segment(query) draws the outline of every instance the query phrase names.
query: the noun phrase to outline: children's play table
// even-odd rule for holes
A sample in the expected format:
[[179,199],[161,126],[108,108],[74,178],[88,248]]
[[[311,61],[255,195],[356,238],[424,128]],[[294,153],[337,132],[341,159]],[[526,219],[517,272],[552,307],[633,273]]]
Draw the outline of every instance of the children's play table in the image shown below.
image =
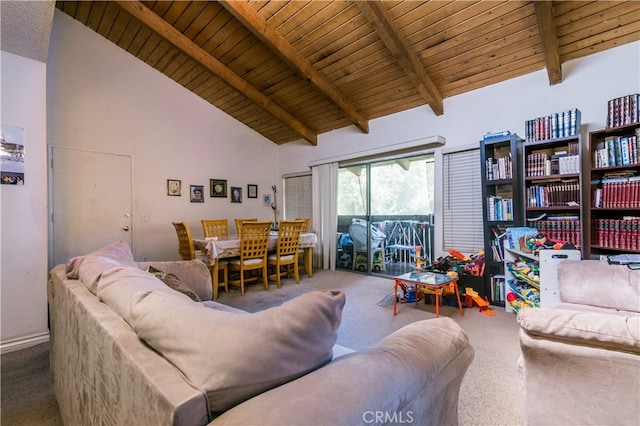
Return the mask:
[[[397,296],[398,286],[405,287],[413,285],[417,291],[426,294],[435,294],[436,317],[439,317],[440,296],[442,295],[445,288],[450,286],[454,287],[458,306],[461,316],[465,316],[461,303],[457,284],[458,276],[454,277],[440,273],[424,271],[425,272],[409,272],[394,278],[394,308],[393,310],[394,316],[397,315]],[[418,302],[419,298],[415,297],[416,305]]]

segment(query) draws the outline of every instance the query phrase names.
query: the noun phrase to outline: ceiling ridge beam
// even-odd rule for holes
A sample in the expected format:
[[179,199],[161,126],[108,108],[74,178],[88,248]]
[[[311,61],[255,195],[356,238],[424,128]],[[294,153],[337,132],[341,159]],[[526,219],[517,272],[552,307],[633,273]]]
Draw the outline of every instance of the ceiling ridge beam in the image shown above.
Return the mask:
[[542,44],[543,54],[550,84],[553,85],[562,82],[562,70],[560,61],[558,41],[556,29],[554,21],[554,16],[553,5],[551,1],[533,1],[539,32]]
[[334,84],[316,70],[311,63],[280,34],[276,29],[263,18],[258,13],[253,7],[246,2],[234,0],[224,0],[219,3],[228,11],[278,56],[305,79],[309,81],[329,98],[363,133],[369,133],[368,121]]
[[246,96],[262,108],[269,114],[289,127],[313,145],[317,145],[317,134],[279,105],[263,94],[256,88],[227,67],[152,11],[138,1],[117,0],[117,4],[169,42],[202,65],[236,90]]
[[365,17],[372,25],[378,35],[410,79],[413,81],[422,97],[426,100],[428,104],[436,115],[442,115],[444,112],[442,95],[437,87],[425,70],[423,66],[417,58],[404,38],[399,36],[399,32],[388,13],[383,9],[382,2],[376,1],[355,1],[355,2]]

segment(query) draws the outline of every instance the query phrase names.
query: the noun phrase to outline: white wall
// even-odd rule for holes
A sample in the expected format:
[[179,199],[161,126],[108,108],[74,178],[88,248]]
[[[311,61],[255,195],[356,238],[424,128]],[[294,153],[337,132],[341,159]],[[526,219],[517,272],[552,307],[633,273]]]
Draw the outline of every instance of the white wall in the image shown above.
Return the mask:
[[1,212],[0,229],[0,290],[1,328],[0,345],[2,352],[28,346],[48,339],[46,287],[48,274],[47,263],[47,222],[46,125],[46,64],[2,51],[0,55],[1,96],[0,121],[2,125],[24,128],[25,156],[25,180],[23,186],[0,185],[0,207]]
[[[201,232],[200,220],[206,218],[223,218],[250,217],[273,221],[272,209],[262,206],[262,193],[271,193],[272,184],[280,185],[277,145],[202,100],[168,78],[71,18],[56,9],[50,47],[48,70],[48,144],[133,156],[133,251],[136,259],[178,259],[176,235],[170,221],[187,221],[194,232]],[[229,186],[243,187],[243,203],[233,204],[227,199],[209,197],[209,181],[213,179],[227,179]],[[189,185],[205,185],[205,203],[193,203],[189,200]],[[182,180],[182,197],[166,196],[167,178]],[[259,197],[255,199],[246,198],[247,184],[257,184]]]
[[607,101],[617,97],[640,92],[640,41],[563,64],[563,83],[549,86],[546,70],[540,71],[467,93],[444,99],[444,115],[436,117],[428,107],[422,107],[370,121],[370,134],[362,134],[353,126],[319,135],[317,148],[303,142],[287,144],[279,147],[281,174],[309,171],[309,163],[324,159],[438,135],[446,138],[446,146],[436,150],[436,220],[435,248],[436,256],[442,256],[442,194],[437,188],[441,188],[441,153],[469,146],[478,146],[479,141],[486,132],[509,130],[523,137],[526,120],[576,107],[581,110],[583,142],[587,143],[588,132],[605,126]]

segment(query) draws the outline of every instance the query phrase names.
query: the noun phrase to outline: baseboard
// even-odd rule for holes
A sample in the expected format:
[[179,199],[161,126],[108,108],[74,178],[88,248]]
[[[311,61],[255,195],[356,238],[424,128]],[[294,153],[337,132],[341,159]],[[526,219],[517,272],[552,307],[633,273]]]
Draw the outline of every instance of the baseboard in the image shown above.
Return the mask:
[[23,349],[43,343],[48,342],[50,338],[49,332],[13,340],[9,341],[0,343],[0,353],[2,354],[11,352]]

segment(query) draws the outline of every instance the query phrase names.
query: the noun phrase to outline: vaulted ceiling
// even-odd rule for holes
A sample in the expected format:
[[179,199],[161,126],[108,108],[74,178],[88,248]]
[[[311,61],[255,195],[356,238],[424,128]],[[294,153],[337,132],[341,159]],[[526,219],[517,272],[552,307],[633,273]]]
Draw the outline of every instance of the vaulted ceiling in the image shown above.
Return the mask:
[[186,88],[277,144],[300,140],[316,144],[318,134],[352,125],[368,133],[368,120],[427,104],[432,115],[446,114],[442,99],[546,68],[549,84],[562,84],[562,63],[640,39],[640,1],[327,1],[247,1],[193,1],[57,1],[56,7]]

